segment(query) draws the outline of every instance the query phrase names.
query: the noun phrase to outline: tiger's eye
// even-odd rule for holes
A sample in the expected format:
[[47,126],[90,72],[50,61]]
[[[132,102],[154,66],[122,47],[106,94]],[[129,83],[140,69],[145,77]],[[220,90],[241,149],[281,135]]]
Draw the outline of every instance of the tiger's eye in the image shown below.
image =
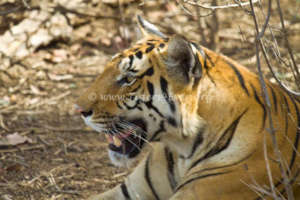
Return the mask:
[[124,76],[124,77],[117,81],[117,83],[121,86],[125,85],[129,85],[135,80],[134,77],[130,76]]

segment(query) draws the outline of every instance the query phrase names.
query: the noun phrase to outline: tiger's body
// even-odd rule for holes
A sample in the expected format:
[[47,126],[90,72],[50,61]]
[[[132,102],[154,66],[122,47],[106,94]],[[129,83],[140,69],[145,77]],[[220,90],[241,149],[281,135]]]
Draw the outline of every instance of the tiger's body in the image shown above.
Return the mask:
[[[127,165],[131,159],[135,159],[147,140],[151,142],[151,150],[122,184],[102,194],[90,198],[94,200],[167,200],[224,200],[241,199],[245,200],[268,199],[268,196],[254,191],[253,186],[270,186],[266,165],[267,159],[277,193],[285,194],[282,176],[273,148],[273,143],[269,131],[269,117],[262,93],[259,78],[249,70],[223,55],[219,54],[197,45],[179,36],[166,37],[151,24],[139,18],[139,23],[146,37],[133,47],[116,56],[107,65],[104,71],[78,100],[77,105],[86,123],[98,131],[106,133],[109,143],[109,156],[115,165]],[[300,99],[266,80],[266,87],[271,101],[270,109],[277,143],[285,165],[290,169],[286,172],[293,186],[295,198],[300,198],[297,186],[299,167],[298,147],[300,132]]]

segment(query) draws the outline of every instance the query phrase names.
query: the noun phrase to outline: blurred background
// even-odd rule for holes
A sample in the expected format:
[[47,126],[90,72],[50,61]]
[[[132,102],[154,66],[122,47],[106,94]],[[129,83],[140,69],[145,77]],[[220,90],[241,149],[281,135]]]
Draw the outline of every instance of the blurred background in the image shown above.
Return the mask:
[[[139,14],[157,26],[166,34],[182,34],[187,38],[232,58],[256,72],[257,68],[255,43],[257,35],[253,15],[255,15],[260,30],[265,30],[261,40],[275,74],[286,86],[295,91],[299,91],[300,83],[299,69],[300,61],[300,0],[282,0],[274,1],[270,8],[267,0],[253,1],[254,11],[247,0],[96,0],[0,0],[0,199],[9,200],[80,199],[84,199],[91,194],[104,191],[120,182],[129,171],[111,165],[106,152],[106,144],[103,136],[96,133],[84,125],[80,117],[74,113],[73,102],[101,71],[106,62],[116,53],[130,46],[137,38],[136,14]],[[266,78],[276,82],[266,64],[261,50],[260,52],[262,71]],[[281,21],[280,12],[283,16]]]

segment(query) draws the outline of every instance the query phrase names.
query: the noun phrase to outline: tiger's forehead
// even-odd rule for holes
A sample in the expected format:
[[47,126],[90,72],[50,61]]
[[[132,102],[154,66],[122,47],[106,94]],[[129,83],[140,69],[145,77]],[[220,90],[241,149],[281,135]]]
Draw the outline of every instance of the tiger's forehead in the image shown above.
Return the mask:
[[166,52],[167,40],[159,39],[148,39],[148,40],[136,43],[133,47],[125,50],[121,53],[115,55],[112,59],[120,59],[119,63],[117,67],[118,67],[120,71],[125,72],[137,73],[138,72],[145,67],[147,67],[150,61],[149,59],[150,59],[153,54],[159,54],[163,55]]

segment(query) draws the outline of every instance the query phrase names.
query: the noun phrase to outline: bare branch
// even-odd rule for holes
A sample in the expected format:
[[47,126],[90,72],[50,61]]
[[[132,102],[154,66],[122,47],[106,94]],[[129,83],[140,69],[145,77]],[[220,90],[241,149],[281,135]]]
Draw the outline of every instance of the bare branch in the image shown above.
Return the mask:
[[[268,24],[269,19],[267,20],[270,16],[271,11],[270,8],[271,6],[269,1],[268,13],[266,17],[266,21],[265,22],[262,29],[261,33],[263,32],[264,34],[266,28],[268,27],[269,30],[274,43],[274,45],[271,45],[275,48],[271,48],[275,57],[277,58],[279,62],[283,64],[287,67],[290,67],[295,80],[297,80],[296,75],[293,69],[290,64],[286,63],[282,58],[280,54],[280,53],[277,40],[274,34],[272,29]],[[265,45],[262,41],[261,43],[262,47],[262,51],[263,55],[265,58],[266,63],[272,75],[276,81],[279,86],[283,89],[289,93],[296,96],[300,96],[300,92],[296,92],[290,89],[279,79],[275,73],[271,64],[269,61],[269,58],[266,49]],[[262,34],[258,37],[262,38],[263,35]],[[300,87],[300,85],[297,86]]]
[[268,11],[266,19],[261,31],[260,32],[258,36],[258,39],[262,38],[264,34],[267,27],[268,27],[269,21],[271,15],[271,11],[272,1],[269,0],[268,3],[269,3],[268,6]]
[[31,8],[27,1],[28,0],[22,0],[24,6],[28,9],[30,9]]
[[277,0],[277,10],[279,14],[280,18],[281,25],[284,36],[283,38],[284,38],[285,45],[288,51],[290,58],[291,58],[294,70],[295,71],[297,75],[296,80],[296,82],[299,88],[300,82],[300,73],[295,60],[293,53],[288,40],[287,35],[287,31],[285,27],[283,16],[281,9],[280,2],[281,1]]
[[[273,121],[271,114],[271,108],[270,99],[267,90],[265,81],[261,70],[260,59],[259,53],[260,49],[264,49],[263,46],[262,38],[264,34],[263,33],[259,31],[259,29],[253,5],[252,0],[250,0],[250,4],[253,20],[255,25],[256,33],[256,38],[255,45],[256,49],[257,67],[259,74],[259,79],[260,83],[263,93],[264,102],[268,105],[266,107],[267,114],[269,121],[269,129],[268,131],[270,134],[273,146],[274,154],[275,155],[278,162],[281,173],[282,174],[284,187],[287,194],[289,200],[294,200],[294,198],[291,185],[288,177],[286,169],[285,170],[283,159],[280,152],[275,134],[276,132],[274,128]],[[269,177],[271,188],[273,198],[277,199],[278,198],[276,194],[275,187],[273,183],[272,177]],[[269,1],[269,6],[271,6],[271,4]],[[266,24],[263,26],[265,27],[268,25]],[[271,12],[269,7],[268,11]],[[267,57],[263,57],[266,59],[267,61]],[[270,13],[269,14],[268,12],[268,17],[270,14]],[[271,1],[273,0],[268,0]],[[267,22],[268,18],[266,21]]]
[[0,11],[0,16],[4,16],[9,14],[12,13],[19,11],[22,7],[20,6],[17,7],[9,10],[4,11]]
[[[201,38],[201,43],[205,46],[207,46],[207,42],[208,43],[205,36],[203,27],[202,27],[200,19],[201,15],[200,13],[200,9],[199,7],[195,7],[197,19],[198,30],[200,34]],[[195,0],[194,0],[195,2],[197,1]]]
[[[272,67],[272,66],[269,61],[268,55],[267,55],[264,43],[261,43],[262,47],[262,51],[263,55],[265,58],[266,63],[272,75],[281,88],[282,88],[289,93],[294,95],[296,96],[300,96],[300,92],[296,92],[291,90],[283,83],[279,79],[275,73]],[[281,59],[280,56],[279,59]]]
[[[231,4],[216,6],[212,6],[204,5],[200,3],[188,0],[184,0],[183,2],[191,5],[198,6],[204,9],[208,9],[212,10],[221,9],[237,7],[239,7],[247,6],[251,3],[247,2],[243,2],[245,3],[240,2],[235,4]],[[261,1],[259,0],[253,0],[252,4],[253,3],[256,3]]]
[[180,1],[181,0],[176,0],[176,1],[181,9],[186,13],[189,15],[193,16],[192,12],[183,5]]
[[98,19],[102,18],[105,19],[109,19],[120,20],[120,17],[116,16],[111,16],[99,15],[95,15],[83,13],[79,12],[75,10],[64,7],[62,5],[58,4],[58,5],[54,7],[54,11],[57,11],[63,13],[69,13],[74,14],[80,17],[90,17]]

